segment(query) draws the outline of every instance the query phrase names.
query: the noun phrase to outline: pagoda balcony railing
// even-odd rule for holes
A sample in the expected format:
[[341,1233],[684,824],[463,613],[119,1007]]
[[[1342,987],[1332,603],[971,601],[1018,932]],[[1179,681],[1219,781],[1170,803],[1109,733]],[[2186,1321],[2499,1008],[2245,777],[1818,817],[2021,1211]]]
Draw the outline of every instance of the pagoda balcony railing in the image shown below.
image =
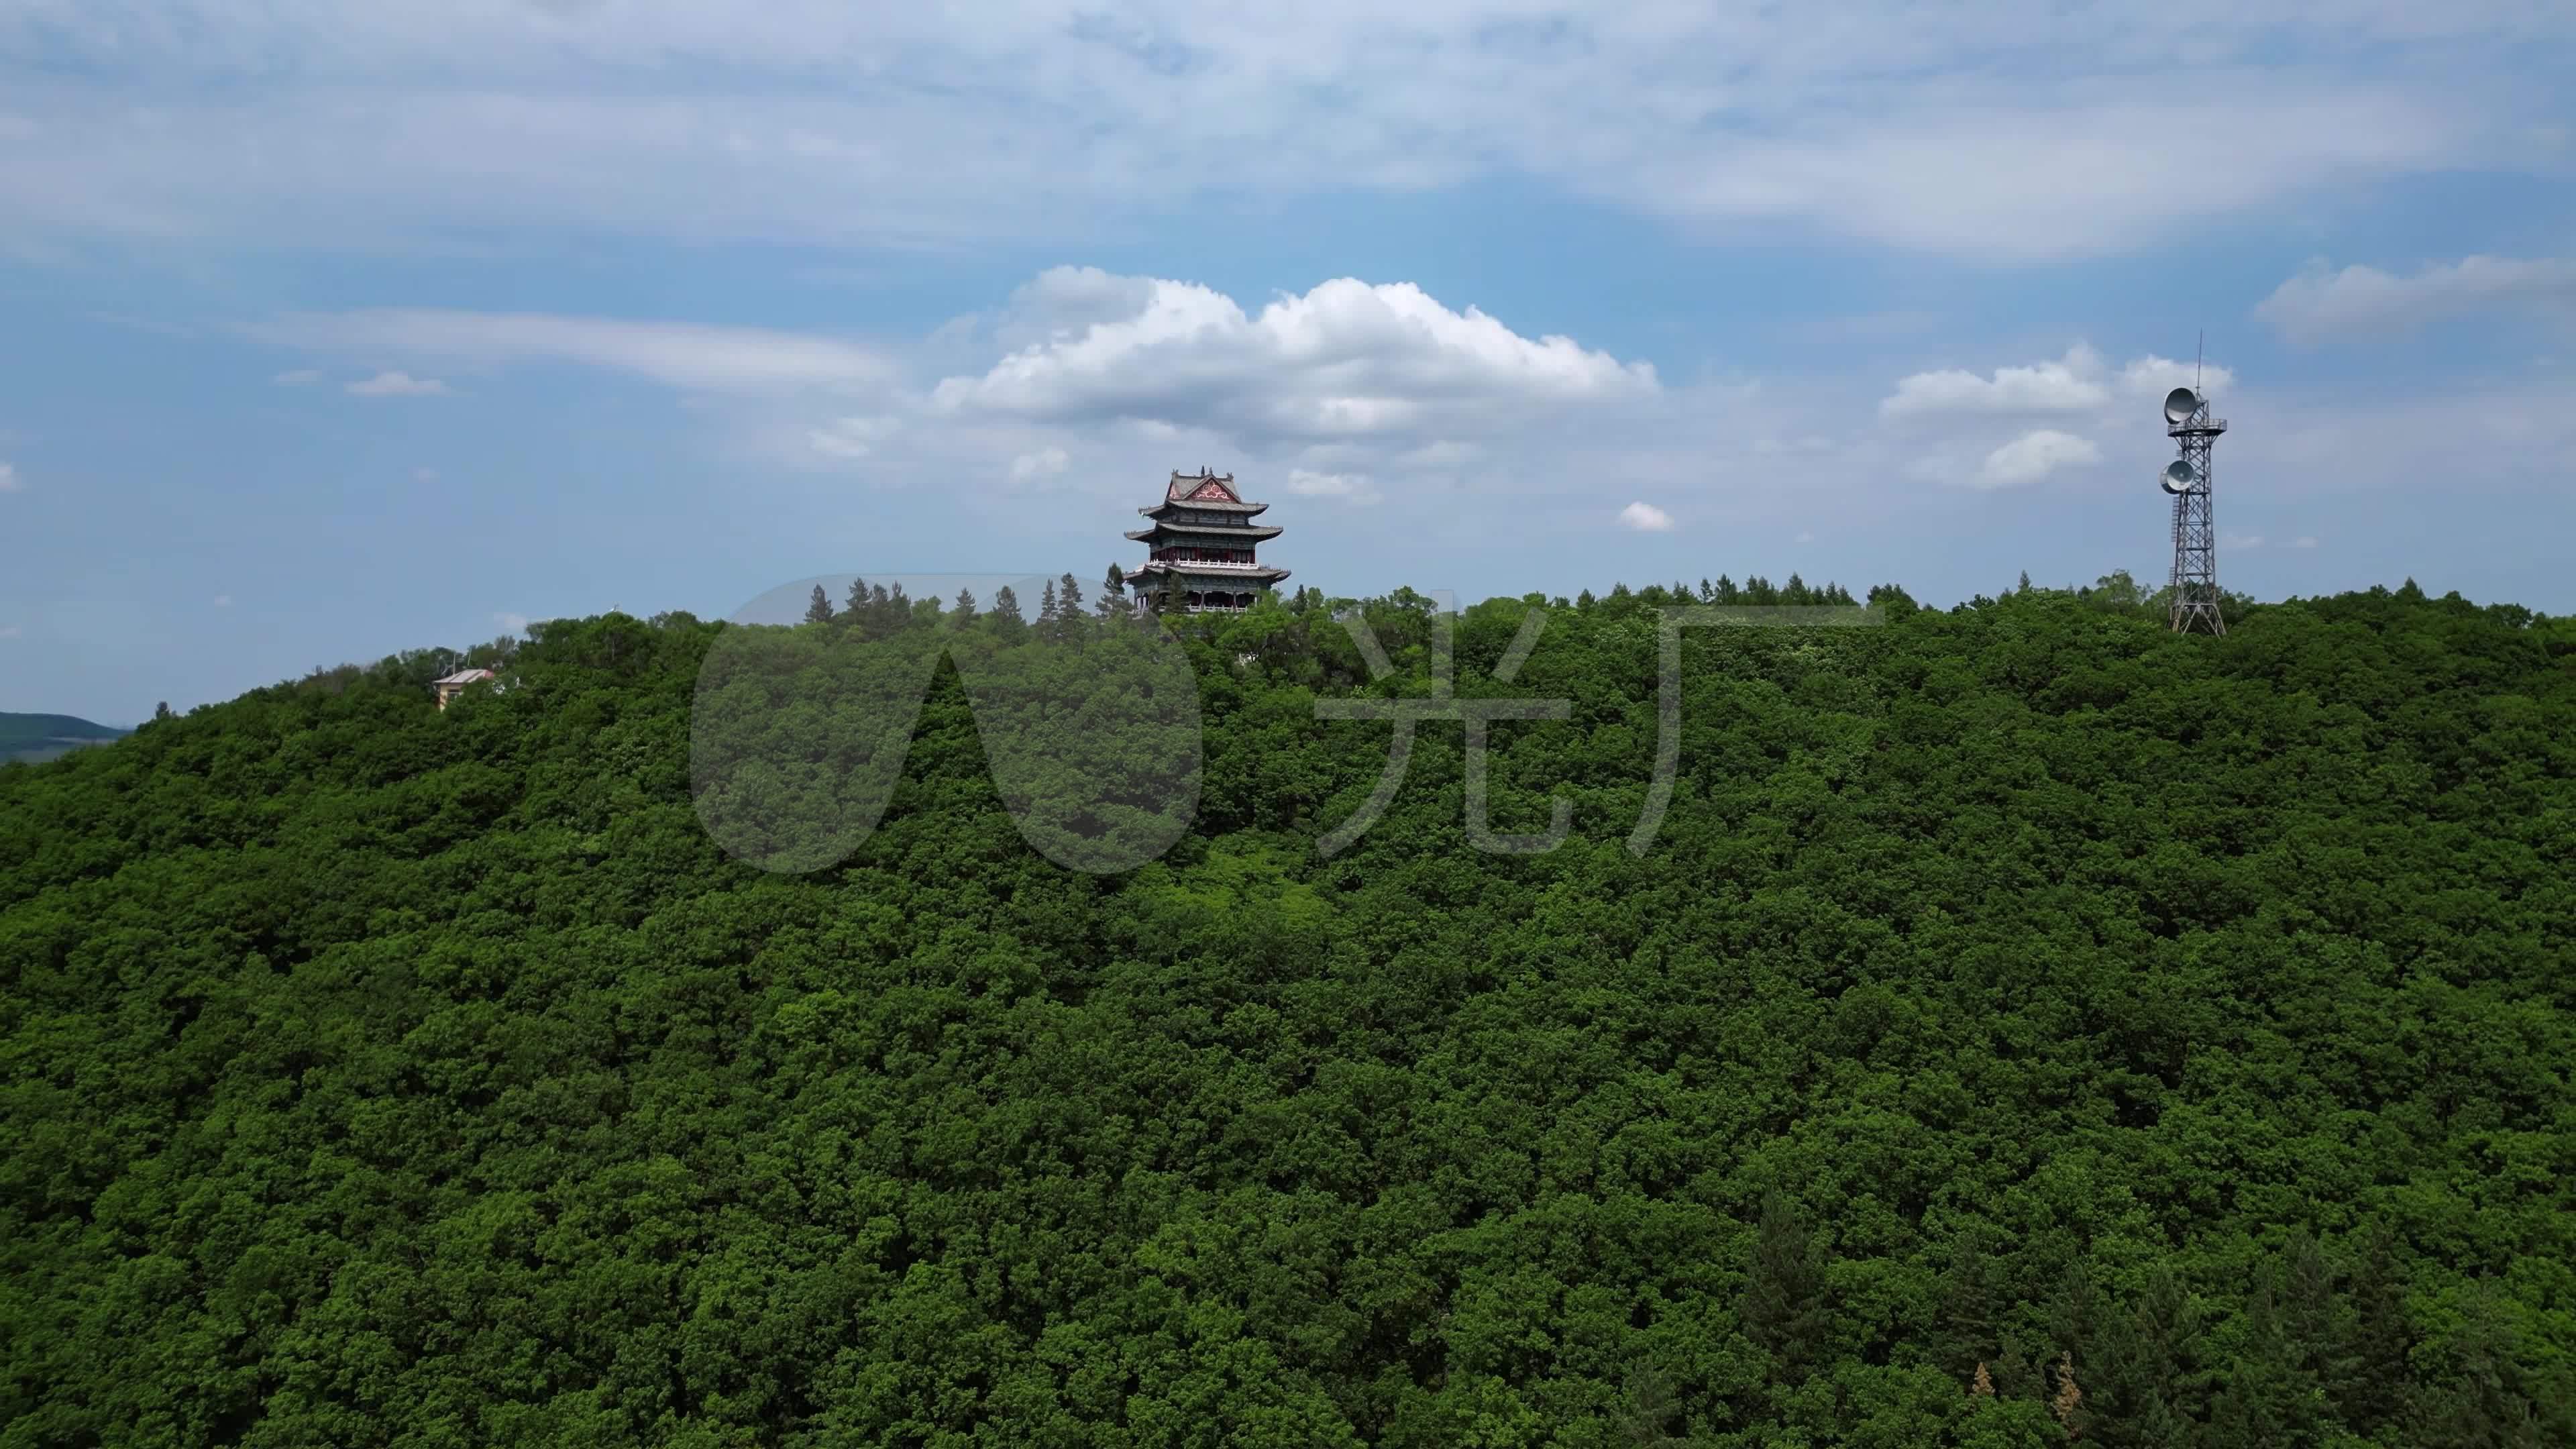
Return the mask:
[[1160,564],[1170,570],[1186,572],[1206,570],[1225,571],[1264,571],[1274,566],[1252,561],[1218,561],[1171,559],[1148,560],[1149,564]]

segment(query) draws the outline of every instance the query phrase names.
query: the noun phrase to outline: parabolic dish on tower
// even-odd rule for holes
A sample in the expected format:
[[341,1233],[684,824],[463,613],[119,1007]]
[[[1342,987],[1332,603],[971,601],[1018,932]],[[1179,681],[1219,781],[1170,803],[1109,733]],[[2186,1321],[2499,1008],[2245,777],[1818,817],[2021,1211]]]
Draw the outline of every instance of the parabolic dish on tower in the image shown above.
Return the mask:
[[[2198,480],[2198,475],[2188,462],[2178,459],[2162,470],[2159,480],[2165,492],[2178,495],[2187,492]],[[2172,411],[2173,404],[2169,401],[2167,405],[2168,414]],[[2177,390],[2186,394],[2188,390]]]
[[2163,405],[2164,414],[2169,424],[2179,424],[2187,421],[2201,408],[2202,400],[2192,388],[2178,387],[2168,393]]

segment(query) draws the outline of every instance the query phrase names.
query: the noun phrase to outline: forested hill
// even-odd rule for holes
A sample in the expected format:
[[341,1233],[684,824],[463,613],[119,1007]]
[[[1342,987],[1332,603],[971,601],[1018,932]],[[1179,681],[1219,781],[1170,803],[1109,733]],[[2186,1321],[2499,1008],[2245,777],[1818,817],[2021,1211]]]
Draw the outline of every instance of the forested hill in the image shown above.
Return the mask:
[[0,711],[0,764],[18,759],[33,763],[48,760],[85,745],[110,742],[131,732],[100,725],[84,719],[60,714],[32,714]]
[[[1102,875],[1054,864],[1017,825],[1063,802],[991,782],[1027,738],[969,713],[1060,667],[1127,669],[1120,620],[958,619],[899,601],[777,631],[618,616],[553,624],[442,715],[423,685],[459,658],[434,651],[266,689],[42,767],[0,767],[0,1444],[11,1446],[1490,1446],[2531,1446],[2576,1444],[2575,1174],[2576,626],[2408,589],[2238,609],[2225,638],[2180,637],[2122,598],[2031,589],[1939,613],[1883,591],[1881,627],[1693,628],[1681,634],[1679,775],[1659,835],[1629,851],[1656,770],[1659,589],[1554,608],[1508,683],[1497,682],[1528,604],[1480,603],[1456,623],[1456,699],[1564,699],[1567,718],[1492,725],[1493,827],[1545,832],[1551,791],[1573,803],[1568,837],[1549,852],[1489,854],[1467,839],[1461,726],[1428,718],[1386,814],[1342,853],[1319,852],[1387,771],[1392,726],[1316,717],[1335,696],[1434,698],[1432,617],[1408,594],[1368,607],[1388,678],[1313,601],[1181,623],[1203,719],[1204,774],[1187,810],[1128,799],[1115,829],[1179,837],[1155,862]],[[693,737],[774,743],[835,716],[828,681],[866,650],[940,672],[880,826],[811,874],[760,871],[721,849],[692,796]],[[774,770],[711,811],[746,830],[835,788]],[[728,657],[735,683],[700,717],[699,665]]]

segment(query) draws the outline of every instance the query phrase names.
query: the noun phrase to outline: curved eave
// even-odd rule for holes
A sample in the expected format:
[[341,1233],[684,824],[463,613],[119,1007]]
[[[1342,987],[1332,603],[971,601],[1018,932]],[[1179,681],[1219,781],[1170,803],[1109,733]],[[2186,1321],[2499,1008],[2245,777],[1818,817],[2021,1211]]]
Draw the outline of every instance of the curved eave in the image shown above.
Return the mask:
[[1265,503],[1229,503],[1197,500],[1193,501],[1169,501],[1136,510],[1140,515],[1158,518],[1167,512],[1189,509],[1211,512],[1238,513],[1246,517],[1254,516],[1266,510],[1269,505]]
[[1258,541],[1276,538],[1285,530],[1279,526],[1236,526],[1160,523],[1154,528],[1127,532],[1124,536],[1130,540],[1148,542],[1162,536],[1195,534],[1221,538]]
[[1226,569],[1219,566],[1193,570],[1189,564],[1160,561],[1150,561],[1124,574],[1123,579],[1132,587],[1152,574],[1173,573],[1185,578],[1267,586],[1290,576],[1291,570],[1266,566],[1252,569]]

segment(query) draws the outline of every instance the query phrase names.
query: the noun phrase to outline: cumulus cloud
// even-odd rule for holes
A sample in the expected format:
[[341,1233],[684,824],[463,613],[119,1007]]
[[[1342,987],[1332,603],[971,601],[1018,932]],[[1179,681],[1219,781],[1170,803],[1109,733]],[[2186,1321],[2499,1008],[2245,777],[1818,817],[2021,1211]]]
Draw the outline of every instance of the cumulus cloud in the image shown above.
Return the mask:
[[450,391],[443,382],[435,379],[415,378],[402,371],[381,371],[372,377],[347,383],[344,390],[355,396],[412,396],[445,395]]
[[2369,266],[2353,265],[2336,272],[2318,263],[2284,282],[2255,309],[2287,339],[2301,344],[2368,335],[2405,333],[2442,318],[2482,309],[2516,306],[2576,309],[2576,258],[2514,259],[2475,255],[2456,262],[2431,265],[2404,279]]
[[536,361],[568,362],[637,374],[674,387],[717,393],[804,388],[862,388],[883,384],[898,375],[894,363],[874,349],[827,336],[744,328],[545,314],[399,309],[378,309],[329,314],[299,314],[277,318],[251,329],[256,337],[289,345],[382,353],[484,364]]
[[2053,429],[2034,429],[1988,453],[1979,471],[1969,480],[1969,486],[1987,490],[2032,485],[2064,468],[2091,465],[2100,461],[2100,449],[2088,439]]
[[1675,525],[1669,512],[1641,501],[1629,503],[1619,514],[1619,521],[1629,528],[1640,531],[1670,531]]
[[901,425],[897,419],[884,416],[848,416],[809,430],[808,440],[813,452],[830,458],[852,460],[868,457],[887,438],[894,434]]
[[2150,354],[2126,364],[2120,375],[2120,391],[2128,398],[2142,400],[2159,399],[2176,387],[2194,387],[2207,395],[2215,396],[2232,388],[2236,380],[2231,369],[2212,363],[2169,359]]
[[1406,437],[1470,430],[1529,410],[1654,394],[1660,387],[1650,364],[1626,363],[1560,335],[1529,339],[1473,306],[1455,312],[1410,283],[1376,284],[1345,278],[1323,282],[1301,296],[1281,296],[1251,315],[1229,297],[1195,283],[1060,271],[1040,280],[1045,289],[1079,298],[1091,319],[1016,350],[980,375],[947,377],[932,391],[932,405],[949,415],[1005,417],[1054,423],[1134,418],[1208,429],[1263,443]]
[[2059,413],[2092,411],[2105,405],[2111,396],[2101,377],[2103,366],[2099,355],[2079,343],[2060,360],[2024,367],[1999,367],[1989,377],[1955,369],[1919,373],[1900,379],[1894,392],[1879,405],[1882,416],[1895,417],[1965,413]]
[[1062,473],[1068,465],[1069,459],[1067,452],[1059,447],[1049,446],[1034,451],[1021,453],[1012,458],[1010,473],[1014,481],[1024,481]]
[[1302,496],[1338,498],[1354,504],[1366,505],[1379,502],[1382,497],[1367,474],[1323,472],[1296,467],[1287,474],[1287,486],[1292,493]]

